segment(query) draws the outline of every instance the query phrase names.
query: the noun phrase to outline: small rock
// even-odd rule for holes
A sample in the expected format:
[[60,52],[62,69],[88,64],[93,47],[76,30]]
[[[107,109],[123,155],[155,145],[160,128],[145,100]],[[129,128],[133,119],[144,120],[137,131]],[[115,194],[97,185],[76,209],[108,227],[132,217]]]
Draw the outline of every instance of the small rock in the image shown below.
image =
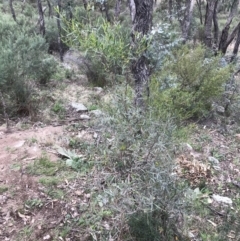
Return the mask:
[[3,195],[0,195],[0,204],[4,204],[7,200],[8,199],[7,196]]
[[189,152],[193,151],[193,149],[191,145],[187,143],[183,143],[183,147],[184,151],[189,151]]
[[188,235],[188,237],[192,239],[193,238],[195,238],[195,235],[191,232],[189,230]]
[[73,103],[75,102],[71,103],[71,107],[73,108],[78,112],[85,112],[89,110],[81,103]]
[[225,112],[225,108],[222,106],[217,106],[216,109],[217,113],[220,114],[224,114]]
[[96,132],[94,132],[93,137],[95,139],[97,139],[98,135]]
[[98,110],[93,110],[89,112],[95,116],[95,117],[99,117],[104,115],[104,113],[100,110],[96,109]]
[[78,197],[79,196],[83,195],[83,191],[79,190],[75,191],[75,193]]
[[80,119],[83,120],[89,120],[90,118],[90,116],[82,114],[81,116],[80,114]]
[[208,159],[209,163],[210,162],[214,165],[218,165],[219,164],[219,160],[212,156],[209,156]]
[[218,195],[214,194],[213,195],[212,197],[215,201],[224,203],[232,205],[230,204],[232,204],[232,200],[230,198]]
[[49,235],[47,235],[43,237],[43,240],[50,240],[51,238],[51,236]]
[[99,93],[103,92],[103,88],[99,87],[94,87],[94,90],[98,93],[96,94],[101,94]]
[[222,169],[218,166],[216,165],[215,165],[213,165],[213,168],[218,171]]
[[240,134],[236,134],[235,136],[237,140],[240,140]]

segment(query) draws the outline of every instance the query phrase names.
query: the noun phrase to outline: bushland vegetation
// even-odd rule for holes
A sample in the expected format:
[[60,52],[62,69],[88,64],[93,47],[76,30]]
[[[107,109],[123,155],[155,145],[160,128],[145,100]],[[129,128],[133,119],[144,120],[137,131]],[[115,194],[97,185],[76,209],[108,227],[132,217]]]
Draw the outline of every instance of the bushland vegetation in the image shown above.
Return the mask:
[[[99,140],[84,147],[73,141],[74,151],[61,150],[60,155],[67,157],[67,166],[80,173],[95,175],[101,188],[88,176],[88,182],[84,188],[98,190],[92,192],[92,199],[89,209],[85,210],[79,220],[69,217],[69,228],[66,237],[77,230],[87,236],[86,240],[128,240],[145,241],[200,240],[204,241],[217,240],[239,240],[239,229],[240,207],[239,194],[233,197],[234,202],[233,206],[211,207],[209,199],[214,190],[208,183],[214,172],[209,166],[207,157],[199,164],[179,157],[184,145],[193,132],[197,129],[196,125],[208,122],[218,123],[220,130],[228,135],[229,123],[239,123],[240,104],[238,96],[239,68],[238,50],[240,42],[239,0],[228,1],[220,0],[180,0],[176,1],[170,0],[155,1],[151,0],[72,0],[66,1],[56,0],[20,1],[1,0],[0,33],[0,118],[5,121],[20,115],[36,117],[39,110],[40,92],[58,80],[57,76],[60,64],[64,59],[64,53],[69,50],[79,52],[81,57],[80,71],[87,76],[90,85],[104,88],[112,93],[107,103],[98,103],[105,114],[92,123],[92,128],[98,132]],[[84,159],[75,153],[79,151],[84,152]],[[213,225],[211,229],[204,219]],[[198,219],[201,225],[197,226]]]

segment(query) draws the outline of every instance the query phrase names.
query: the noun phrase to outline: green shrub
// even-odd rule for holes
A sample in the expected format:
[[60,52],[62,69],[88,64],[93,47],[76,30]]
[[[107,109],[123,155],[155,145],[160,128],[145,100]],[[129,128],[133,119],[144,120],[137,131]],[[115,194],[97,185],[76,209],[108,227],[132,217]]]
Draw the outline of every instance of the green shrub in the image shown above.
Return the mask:
[[[172,156],[172,151],[175,147],[173,136],[175,126],[171,119],[165,120],[159,118],[155,119],[153,112],[150,108],[143,114],[133,106],[133,89],[118,85],[111,106],[105,111],[106,115],[97,122],[96,127],[99,131],[98,133],[101,137],[101,143],[94,146],[89,153],[97,159],[96,164],[96,168],[103,173],[107,172],[106,188],[98,194],[102,202],[106,203],[104,207],[109,210],[114,214],[111,230],[107,232],[106,237],[102,231],[98,240],[109,240],[108,237],[112,236],[119,237],[119,240],[140,240],[144,241],[151,240],[174,240],[176,232],[176,221],[183,189],[180,184],[179,179],[177,183],[173,172],[174,162]],[[124,229],[119,230],[120,225],[127,226],[131,235],[122,237]],[[101,225],[95,225],[95,231],[101,230]],[[180,233],[177,240],[181,240]]]
[[49,57],[47,53],[48,46],[44,39],[40,36],[35,34],[30,28],[25,26],[23,21],[22,25],[15,24],[10,15],[4,15],[0,17],[0,87],[4,94],[4,98],[7,98],[11,103],[14,108],[18,111],[26,114],[30,114],[32,108],[34,93],[33,88],[35,83],[46,84],[50,79],[56,68],[56,64],[53,58]]
[[171,113],[182,121],[191,118],[202,118],[207,116],[211,110],[213,101],[215,101],[220,97],[224,90],[225,85],[230,78],[231,66],[220,68],[220,57],[216,57],[206,58],[206,50],[201,46],[199,46],[195,49],[191,49],[185,46],[173,52],[172,57],[169,57],[165,63],[161,72],[156,74],[152,79],[151,87],[151,97],[149,103],[155,110],[157,115],[161,115]]
[[106,83],[111,84],[111,82],[119,79],[119,76],[123,75],[126,67],[129,66],[129,58],[130,50],[129,31],[125,29],[118,23],[111,24],[102,18],[100,16],[95,23],[94,27],[92,22],[84,23],[76,20],[72,21],[69,25],[68,44],[77,48],[82,52],[84,52],[85,62],[85,71],[90,81],[95,84],[105,85]]

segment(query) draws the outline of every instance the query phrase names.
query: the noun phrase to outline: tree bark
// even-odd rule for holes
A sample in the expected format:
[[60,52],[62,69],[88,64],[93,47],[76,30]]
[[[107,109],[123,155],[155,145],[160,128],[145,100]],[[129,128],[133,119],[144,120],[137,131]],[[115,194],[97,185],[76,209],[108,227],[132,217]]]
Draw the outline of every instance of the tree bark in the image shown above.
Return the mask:
[[225,26],[222,31],[220,40],[218,49],[224,54],[225,54],[229,45],[233,39],[232,37],[233,35],[235,36],[237,31],[235,28],[229,37],[229,32],[230,26],[234,17],[236,16],[239,3],[239,0],[234,0],[232,4],[230,10],[231,8],[230,13],[226,23]]
[[195,0],[187,0],[185,3],[185,7],[184,16],[183,20],[180,21],[181,24],[182,34],[183,43],[186,43],[189,37],[190,24],[191,22],[193,9],[195,2]]
[[61,0],[57,0],[58,9],[57,14],[57,18],[58,34],[58,41],[59,51],[60,57],[60,61],[63,62],[63,55],[64,51],[63,50],[63,46],[61,36],[61,24],[60,20],[61,4]]
[[68,19],[71,23],[72,22],[73,16],[71,2],[68,2],[68,6],[67,10],[68,14]]
[[169,20],[171,24],[172,22],[172,16],[173,4],[173,0],[168,0],[168,8]]
[[118,20],[119,18],[121,7],[122,0],[116,0],[115,7],[115,19]]
[[9,0],[9,4],[12,16],[15,22],[17,22],[15,11],[13,7],[13,0]]
[[132,22],[133,24],[134,20],[136,13],[136,9],[134,0],[128,0],[128,1],[130,12]]
[[237,55],[240,43],[240,24],[238,24],[238,30],[237,37],[234,47],[233,51],[233,55],[236,56]]
[[43,37],[45,34],[45,26],[44,15],[42,7],[42,3],[41,0],[38,0],[38,5],[39,19],[40,31],[40,35],[41,33]]
[[87,0],[83,0],[83,4],[86,11],[87,9],[88,1]]
[[49,11],[49,19],[52,15],[52,6],[49,0],[47,0],[47,3]]
[[222,37],[227,39],[222,40],[223,43],[224,41],[224,45],[222,47],[221,45],[221,50],[223,54],[225,54],[227,50],[228,47],[235,37],[237,35],[239,27],[240,27],[240,22],[234,29],[230,35],[229,36],[227,31],[227,34],[222,34]]
[[0,89],[0,100],[3,107],[3,110],[4,118],[6,122],[6,132],[10,132],[10,128],[9,117],[7,113],[7,109],[3,94]]
[[196,0],[198,8],[200,21],[201,25],[203,24],[202,8],[202,0]]
[[[136,11],[131,13],[133,21],[133,28],[132,37],[133,45],[137,46],[139,37],[139,34],[137,38],[135,35],[136,32],[140,34],[141,38],[145,35],[150,31],[152,24],[153,1],[154,0],[135,0],[130,2],[130,10]],[[148,84],[150,73],[150,69],[149,69],[147,57],[143,53],[138,57],[138,59],[132,62],[132,72],[135,82],[135,106],[140,108],[144,108],[144,92],[149,96],[149,89]]]
[[109,13],[109,6],[107,2],[105,0],[103,3],[104,10],[106,17],[107,21],[110,22],[111,22],[111,19]]
[[177,14],[177,18],[180,23],[181,19],[181,0],[176,0],[176,4]]
[[215,8],[217,5],[218,0],[207,0],[206,12],[205,19],[204,39],[204,42],[207,47],[211,48],[212,46],[212,25],[213,19]]
[[215,47],[218,45],[219,31],[218,19],[217,15],[218,9],[218,5],[219,1],[216,1],[214,9],[213,17],[214,29],[214,43]]

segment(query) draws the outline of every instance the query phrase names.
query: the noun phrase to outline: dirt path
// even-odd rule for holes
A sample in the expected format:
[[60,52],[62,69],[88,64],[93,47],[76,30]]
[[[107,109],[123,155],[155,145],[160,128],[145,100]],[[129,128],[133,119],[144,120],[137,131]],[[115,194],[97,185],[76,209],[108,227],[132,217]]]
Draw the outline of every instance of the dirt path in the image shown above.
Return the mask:
[[[32,123],[23,128],[19,127],[16,123],[11,126],[11,132],[7,134],[5,125],[0,126],[0,240],[17,241],[56,240],[74,240],[66,238],[65,223],[63,220],[67,213],[71,213],[77,204],[75,200],[75,188],[79,189],[82,187],[73,187],[71,195],[68,192],[68,187],[76,174],[74,171],[69,169],[56,153],[57,146],[69,148],[68,144],[71,138],[84,142],[84,138],[92,138],[85,129],[74,129],[73,131],[66,129],[72,125],[84,125],[89,122],[78,117],[80,114],[68,108],[73,103],[82,103],[91,109],[96,107],[101,96],[100,90],[89,86],[86,77],[78,72],[79,62],[75,62],[79,57],[70,52],[65,57],[65,61],[62,67],[65,69],[73,70],[76,75],[73,79],[60,82],[55,82],[56,86],[51,89],[47,92],[43,92],[46,100],[50,100],[39,110],[41,121],[49,124],[41,123]],[[75,123],[71,122],[73,119]],[[95,118],[88,113],[91,117]]]
[[16,131],[12,130],[12,133],[5,133],[3,128],[0,129],[0,183],[4,184],[9,182],[9,179],[14,178],[9,175],[14,167],[25,165],[29,164],[42,155],[44,151],[47,152],[50,157],[53,161],[57,159],[57,156],[51,153],[52,147],[54,145],[61,145],[63,141],[62,139],[63,131],[63,127],[61,126],[56,127],[50,126],[40,128],[33,128],[29,130],[20,131]]

